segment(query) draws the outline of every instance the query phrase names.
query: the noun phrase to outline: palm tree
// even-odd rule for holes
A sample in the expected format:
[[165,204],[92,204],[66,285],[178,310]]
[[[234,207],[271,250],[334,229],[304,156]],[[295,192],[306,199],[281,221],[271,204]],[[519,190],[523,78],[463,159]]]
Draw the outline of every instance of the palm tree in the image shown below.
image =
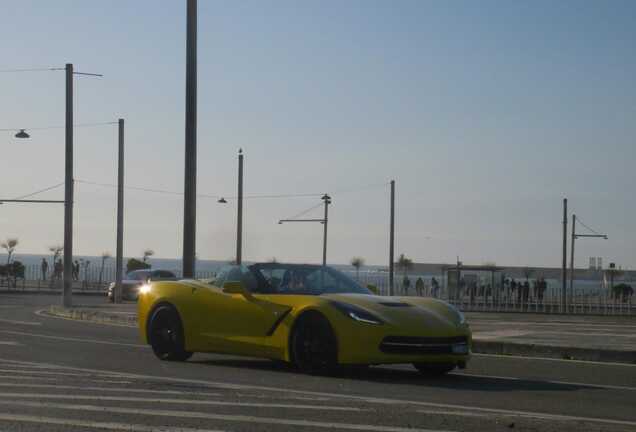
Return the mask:
[[154,251],[151,249],[146,249],[143,253],[143,259],[142,259],[144,263],[146,263],[148,258],[154,255]]
[[104,267],[105,265],[105,261],[111,257],[111,256],[110,252],[106,251],[102,253],[101,258],[101,266],[99,276],[99,286],[101,286],[103,278]]
[[7,269],[11,261],[11,259],[16,247],[20,241],[16,238],[10,238],[3,242],[0,246],[1,247],[7,251]]
[[413,267],[413,263],[411,259],[407,257],[403,254],[401,254],[399,258],[397,263],[397,267],[402,269],[403,271],[404,276],[406,276],[407,271]]
[[59,257],[63,250],[63,246],[59,245],[52,245],[54,246],[49,246],[48,250],[54,255],[52,255],[51,274],[51,287],[53,284],[53,282],[55,278],[59,276],[58,272],[56,270],[56,266],[55,266]]
[[356,271],[356,279],[359,280],[359,272],[360,268],[364,266],[365,262],[364,258],[360,257],[353,257],[350,262],[353,267],[355,267]]

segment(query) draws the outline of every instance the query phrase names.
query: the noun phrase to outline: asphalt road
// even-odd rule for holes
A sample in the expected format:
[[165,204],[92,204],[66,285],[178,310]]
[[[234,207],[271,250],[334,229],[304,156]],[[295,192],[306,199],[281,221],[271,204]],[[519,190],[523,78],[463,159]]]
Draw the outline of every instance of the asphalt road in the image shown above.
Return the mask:
[[409,431],[414,430],[455,431],[496,430],[563,431],[636,431],[636,365],[475,355],[467,369],[442,378],[423,378],[410,366],[370,368],[366,371],[348,371],[334,377],[305,376],[271,361],[198,354],[186,363],[162,362],[156,359],[149,348],[140,344],[135,328],[74,321],[40,315],[37,311],[59,300],[55,297],[2,294],[0,298],[0,431],[79,431],[88,430],[237,431],[308,430]]

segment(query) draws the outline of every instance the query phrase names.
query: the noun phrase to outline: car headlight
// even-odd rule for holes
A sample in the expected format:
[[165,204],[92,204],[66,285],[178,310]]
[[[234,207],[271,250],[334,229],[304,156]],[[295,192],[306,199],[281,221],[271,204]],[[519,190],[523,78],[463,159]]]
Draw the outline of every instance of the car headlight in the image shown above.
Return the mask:
[[349,304],[336,301],[329,302],[338,310],[350,318],[356,321],[368,324],[379,325],[383,324],[382,320],[365,310],[357,306]]
[[467,323],[465,315],[455,306],[449,303],[448,302],[448,307],[457,315],[459,323],[459,325],[464,325]]
[[151,285],[147,284],[146,284],[139,286],[139,293],[141,294],[145,294],[149,293],[151,289]]

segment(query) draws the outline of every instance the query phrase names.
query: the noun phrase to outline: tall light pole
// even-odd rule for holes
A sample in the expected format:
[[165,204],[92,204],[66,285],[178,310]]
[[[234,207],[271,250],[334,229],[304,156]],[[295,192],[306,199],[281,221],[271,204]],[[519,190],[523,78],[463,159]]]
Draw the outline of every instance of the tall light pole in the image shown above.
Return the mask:
[[185,125],[185,166],[184,199],[183,256],[182,262],[184,278],[193,278],[195,274],[196,230],[196,201],[197,139],[197,0],[187,0],[187,29],[186,52],[186,102]]
[[118,171],[117,194],[117,224],[116,247],[116,283],[114,295],[114,303],[120,303],[122,299],[123,259],[123,231],[124,191],[124,119],[118,119]]
[[243,161],[244,157],[241,149],[239,149],[238,162],[238,200],[237,223],[237,235],[236,258],[236,264],[240,266],[242,262],[242,231],[243,209]]
[[[64,200],[64,241],[63,264],[63,280],[62,301],[63,307],[68,307],[72,306],[73,229],[74,180],[73,175],[73,85],[73,75],[82,75],[100,77],[104,75],[93,73],[74,72],[73,64],[67,63],[64,68],[65,72],[65,177],[64,185],[65,187]],[[56,203],[60,201],[52,200],[5,200],[5,202]],[[22,128],[15,136],[18,138],[29,138],[29,135]],[[43,70],[61,70],[61,68],[48,68]]]
[[560,308],[560,312],[566,312],[566,296],[567,274],[567,208],[567,197],[563,201],[563,240],[562,263],[562,284]]
[[328,207],[331,202],[330,195],[326,194],[321,198],[324,202],[324,219],[323,226],[324,230],[323,235],[323,255],[322,262],[323,266],[326,266],[327,248],[327,239],[328,217]]
[[65,64],[66,84],[66,104],[65,127],[65,189],[64,230],[63,274],[63,306],[68,307],[72,306],[72,291],[73,225],[73,121],[73,65],[69,63]]
[[389,256],[389,295],[393,296],[394,292],[394,242],[395,232],[394,228],[395,218],[395,180],[391,180],[390,184],[391,188],[390,197],[390,233]]

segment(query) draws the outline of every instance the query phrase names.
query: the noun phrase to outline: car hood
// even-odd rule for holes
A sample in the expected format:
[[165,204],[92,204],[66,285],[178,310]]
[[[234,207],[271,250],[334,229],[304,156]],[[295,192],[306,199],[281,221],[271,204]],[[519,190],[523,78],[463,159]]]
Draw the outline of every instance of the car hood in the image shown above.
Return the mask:
[[354,305],[364,309],[381,319],[389,325],[402,326],[423,326],[427,328],[446,329],[455,329],[461,324],[459,314],[445,302],[432,298],[410,297],[390,297],[362,294],[323,294],[322,297],[328,300]]

